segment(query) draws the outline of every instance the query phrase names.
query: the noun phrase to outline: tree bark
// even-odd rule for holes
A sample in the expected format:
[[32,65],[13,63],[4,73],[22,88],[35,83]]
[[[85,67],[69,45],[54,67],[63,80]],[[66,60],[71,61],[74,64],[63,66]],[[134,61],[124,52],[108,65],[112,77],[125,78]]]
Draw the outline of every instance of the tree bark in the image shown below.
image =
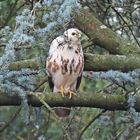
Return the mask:
[[[36,96],[33,95],[36,95],[42,98],[49,106],[54,107],[91,107],[104,109],[111,110],[126,110],[130,107],[129,106],[127,102],[127,97],[124,95],[117,95],[101,93],[93,93],[90,95],[91,94],[81,93],[81,94],[70,99],[67,97],[61,97],[60,95],[48,94],[36,92],[32,93],[30,92],[27,96],[29,104],[35,107],[40,107],[42,104]],[[10,96],[4,93],[0,93],[0,106],[15,106],[20,105],[22,100],[17,95],[13,96]],[[136,100],[135,109],[140,112],[140,98],[137,94]]]
[[99,45],[99,46],[104,48],[110,52],[112,54],[118,54],[123,55],[135,53],[133,54],[140,54],[140,48],[139,48],[134,44],[132,44],[128,39],[120,38],[118,34],[114,32],[109,28],[102,23],[95,17],[93,11],[92,13],[87,9],[82,8],[80,12],[74,16],[75,23],[79,29],[81,29],[84,33],[88,35],[89,38],[93,40],[94,44]]
[[85,53],[85,65],[84,70],[89,71],[102,71],[115,70],[119,70],[125,72],[126,72],[136,69],[140,68],[140,57],[137,55],[126,55],[128,56],[122,55],[105,55],[91,54],[87,53],[86,55]]
[[[126,72],[136,69],[140,68],[140,57],[137,55],[126,55],[128,56],[122,55],[105,55],[93,54],[85,53],[85,63],[84,70],[89,71],[106,71],[111,69],[112,70],[118,70]],[[38,69],[42,68],[41,67],[45,68],[46,60],[45,58],[37,58],[33,59],[25,60],[15,62],[10,64],[9,67],[10,70],[19,70],[23,68]]]

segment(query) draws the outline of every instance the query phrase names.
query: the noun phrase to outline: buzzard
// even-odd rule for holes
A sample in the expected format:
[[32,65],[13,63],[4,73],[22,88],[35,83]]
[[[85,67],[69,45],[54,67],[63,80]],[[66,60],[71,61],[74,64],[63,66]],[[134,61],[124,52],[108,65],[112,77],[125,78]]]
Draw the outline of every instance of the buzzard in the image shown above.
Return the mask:
[[[64,32],[62,36],[58,36],[57,38],[52,41],[49,52],[49,55],[47,59],[46,66],[48,77],[49,85],[53,92],[54,93],[61,93],[62,96],[69,96],[69,98],[72,98],[73,95],[76,95],[76,91],[79,87],[81,80],[82,73],[84,65],[84,58],[81,44],[80,39],[81,35],[81,31],[75,28],[70,28]],[[57,107],[59,108],[55,108],[55,113],[60,117],[65,117],[69,115],[70,111],[71,110],[67,108],[63,108]]]

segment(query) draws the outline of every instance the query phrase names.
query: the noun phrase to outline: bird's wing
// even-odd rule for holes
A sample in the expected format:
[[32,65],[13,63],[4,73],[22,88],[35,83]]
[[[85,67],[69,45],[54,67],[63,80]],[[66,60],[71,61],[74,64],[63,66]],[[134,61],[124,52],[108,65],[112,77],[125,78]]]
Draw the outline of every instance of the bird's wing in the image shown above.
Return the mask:
[[53,92],[54,86],[54,82],[53,84],[52,77],[50,76],[48,76],[48,80],[49,86],[52,92]]
[[[54,54],[58,49],[58,47],[62,45],[62,43],[63,45],[65,41],[64,40],[63,36],[60,36],[58,37],[52,41],[51,45],[50,46],[49,54],[47,60],[46,69],[49,70],[48,69],[49,65],[48,65],[51,60],[51,59]],[[52,78],[52,76],[50,72],[48,71],[47,71],[49,85],[52,91],[53,91],[54,85]]]
[[79,73],[79,76],[77,78],[76,85],[76,89],[77,91],[79,87],[81,82],[83,69],[84,67],[84,56],[82,54],[82,61],[81,62],[82,64],[80,69],[81,69]]
[[76,87],[76,91],[79,87],[81,82],[82,77],[82,73],[77,79]]
[[56,51],[57,48],[64,43],[65,43],[65,41],[63,37],[64,36],[58,36],[57,38],[53,40],[50,46],[49,55],[50,55],[55,51]]

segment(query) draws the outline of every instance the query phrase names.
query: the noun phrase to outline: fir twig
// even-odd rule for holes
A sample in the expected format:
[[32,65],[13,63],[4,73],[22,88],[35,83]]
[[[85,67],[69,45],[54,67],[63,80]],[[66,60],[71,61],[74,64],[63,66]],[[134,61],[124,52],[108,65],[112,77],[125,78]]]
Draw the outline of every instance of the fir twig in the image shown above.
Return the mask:
[[105,112],[107,111],[105,110],[102,111],[95,116],[89,121],[85,127],[83,127],[79,135],[78,140],[80,140],[85,131],[89,128],[92,123],[98,118]]
[[2,127],[1,129],[0,127],[0,133],[2,133],[6,128],[10,126],[11,122],[12,124],[13,122],[16,118],[21,110],[21,107],[19,107],[14,114],[7,123],[3,126]]

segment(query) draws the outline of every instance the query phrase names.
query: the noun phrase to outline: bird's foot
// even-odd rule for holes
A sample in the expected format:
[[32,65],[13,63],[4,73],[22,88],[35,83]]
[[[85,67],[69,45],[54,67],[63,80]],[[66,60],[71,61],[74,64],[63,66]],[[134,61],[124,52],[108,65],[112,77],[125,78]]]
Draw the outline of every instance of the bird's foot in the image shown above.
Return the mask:
[[73,98],[72,97],[72,96],[76,96],[76,93],[72,91],[69,91],[69,99]]
[[60,91],[59,91],[62,97],[64,97],[64,87],[62,86],[60,86]]

